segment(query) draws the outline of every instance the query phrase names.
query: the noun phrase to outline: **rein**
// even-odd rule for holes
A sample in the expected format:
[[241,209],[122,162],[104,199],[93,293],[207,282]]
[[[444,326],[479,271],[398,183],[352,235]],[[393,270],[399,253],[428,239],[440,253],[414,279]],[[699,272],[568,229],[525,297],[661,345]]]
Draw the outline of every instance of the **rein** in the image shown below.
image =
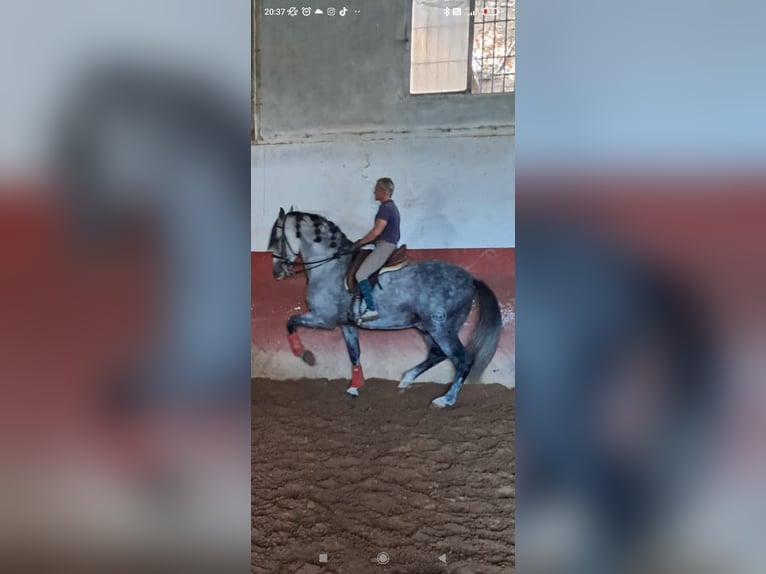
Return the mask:
[[340,250],[336,251],[332,256],[322,259],[307,262],[301,261],[302,268],[294,271],[292,266],[297,265],[295,261],[290,261],[286,254],[286,246],[294,257],[298,257],[301,253],[296,253],[289,245],[284,234],[284,225],[277,227],[283,231],[280,241],[280,251],[281,255],[272,254],[273,258],[286,262],[290,267],[294,274],[303,273],[321,266],[328,262],[338,259],[343,256],[353,254],[354,251],[341,252]]
[[[328,262],[339,258],[346,255],[353,254],[353,251],[343,252],[337,251],[330,257],[323,259],[306,262],[301,261],[300,264],[304,268],[297,270],[293,273],[302,273],[312,269],[314,269]],[[276,259],[286,261],[291,267],[297,264],[296,261],[290,262],[288,258],[273,254],[271,255]]]

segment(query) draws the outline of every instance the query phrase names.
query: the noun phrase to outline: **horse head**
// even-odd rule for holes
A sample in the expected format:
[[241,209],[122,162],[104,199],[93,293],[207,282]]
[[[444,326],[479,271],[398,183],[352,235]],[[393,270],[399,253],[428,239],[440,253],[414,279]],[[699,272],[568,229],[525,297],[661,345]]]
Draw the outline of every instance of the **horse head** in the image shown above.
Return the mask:
[[295,227],[288,214],[285,213],[284,209],[280,208],[279,214],[272,228],[268,248],[272,255],[272,272],[275,279],[280,280],[286,277],[292,276],[294,273],[293,267],[297,258],[300,254],[300,241],[297,235]]

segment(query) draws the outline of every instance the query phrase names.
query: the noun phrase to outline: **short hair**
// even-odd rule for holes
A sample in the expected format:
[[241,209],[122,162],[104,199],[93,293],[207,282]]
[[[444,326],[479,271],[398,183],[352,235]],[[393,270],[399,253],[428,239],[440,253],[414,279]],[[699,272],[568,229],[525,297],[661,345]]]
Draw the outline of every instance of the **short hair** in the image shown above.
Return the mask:
[[395,187],[394,183],[391,178],[386,177],[377,179],[376,186],[380,185],[386,190],[389,196],[392,196],[394,191]]

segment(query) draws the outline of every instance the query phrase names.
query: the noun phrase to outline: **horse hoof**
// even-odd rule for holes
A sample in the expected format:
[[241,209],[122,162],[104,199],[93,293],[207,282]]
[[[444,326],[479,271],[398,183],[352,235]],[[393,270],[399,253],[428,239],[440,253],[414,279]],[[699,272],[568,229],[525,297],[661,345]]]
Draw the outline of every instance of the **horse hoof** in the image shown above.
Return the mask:
[[301,359],[307,364],[310,366],[314,366],[316,363],[315,355],[310,351],[306,350],[304,350],[301,355]]
[[431,402],[432,407],[443,408],[449,406],[449,405],[444,397],[438,397]]
[[358,397],[359,393],[358,389],[354,387],[349,387],[346,391],[346,395],[353,397]]

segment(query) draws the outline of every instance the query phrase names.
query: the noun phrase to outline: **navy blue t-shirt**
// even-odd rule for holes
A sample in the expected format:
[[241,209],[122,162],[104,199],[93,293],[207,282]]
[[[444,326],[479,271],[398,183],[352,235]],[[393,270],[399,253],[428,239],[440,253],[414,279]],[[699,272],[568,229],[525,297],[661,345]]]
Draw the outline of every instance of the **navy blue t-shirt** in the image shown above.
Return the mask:
[[378,211],[375,219],[381,219],[387,221],[387,224],[377,240],[387,241],[391,243],[398,244],[400,237],[400,217],[398,209],[392,200],[387,200],[381,204]]

